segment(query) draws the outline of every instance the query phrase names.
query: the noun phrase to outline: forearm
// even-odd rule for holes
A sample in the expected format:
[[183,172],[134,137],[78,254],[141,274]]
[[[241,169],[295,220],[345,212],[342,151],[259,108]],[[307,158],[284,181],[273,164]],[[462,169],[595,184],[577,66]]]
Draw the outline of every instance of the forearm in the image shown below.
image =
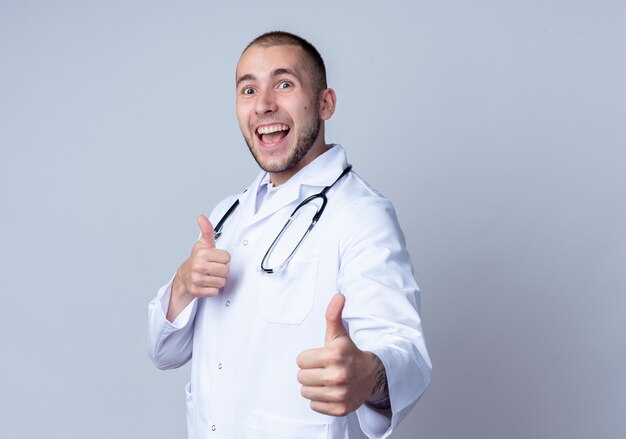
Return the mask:
[[180,268],[173,280],[169,304],[166,317],[169,322],[173,322],[184,309],[190,304],[194,297],[186,289],[179,275]]
[[391,418],[391,405],[387,377],[385,368],[381,360],[374,354],[377,364],[375,382],[370,398],[366,402],[367,405],[388,417]]
[[191,355],[193,335],[193,321],[195,317],[196,307],[190,304],[178,317],[176,322],[167,321],[167,307],[171,300],[172,281],[160,288],[156,297],[149,303],[148,334],[147,345],[149,356],[157,367],[161,369],[169,369],[181,366],[187,362]]

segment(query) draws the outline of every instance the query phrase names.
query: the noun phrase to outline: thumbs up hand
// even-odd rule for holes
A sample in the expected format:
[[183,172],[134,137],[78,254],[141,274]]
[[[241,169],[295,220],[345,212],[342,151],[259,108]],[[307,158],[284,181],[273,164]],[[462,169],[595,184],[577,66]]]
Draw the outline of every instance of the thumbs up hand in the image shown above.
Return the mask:
[[230,260],[230,254],[224,250],[216,249],[213,234],[213,227],[207,216],[199,215],[196,220],[201,231],[201,236],[192,248],[191,255],[179,268],[173,282],[169,308],[166,316],[169,321],[173,321],[184,308],[196,297],[208,297],[215,296],[219,293],[219,289],[224,287],[229,270],[228,264]]
[[360,350],[352,341],[342,322],[342,314],[346,297],[339,293],[332,298],[327,308],[326,315],[326,324],[325,343],[324,347],[307,350],[301,353],[297,358],[297,364],[300,369],[297,376],[298,381],[302,384],[301,392],[302,396],[311,400],[310,406],[314,411],[333,416],[344,416],[352,412],[369,399],[373,392],[379,367],[379,360],[373,353]]
[[220,249],[216,249],[213,234],[213,226],[207,217],[200,214],[197,218],[198,225],[201,231],[201,236],[192,248],[191,256],[183,263],[178,271],[177,276],[182,283],[186,292],[195,297],[204,297],[215,296],[219,293],[219,289],[224,287],[229,270],[228,264],[230,260],[230,256],[228,252]]

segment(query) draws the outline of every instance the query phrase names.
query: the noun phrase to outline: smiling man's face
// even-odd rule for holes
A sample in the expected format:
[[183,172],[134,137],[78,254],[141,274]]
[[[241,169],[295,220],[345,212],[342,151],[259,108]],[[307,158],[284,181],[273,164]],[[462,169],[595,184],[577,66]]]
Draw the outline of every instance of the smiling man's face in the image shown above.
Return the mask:
[[252,46],[245,51],[240,58],[236,73],[237,86],[236,110],[239,126],[251,152],[261,168],[271,174],[272,183],[278,185],[286,181],[300,169],[326,150],[323,133],[323,120],[328,119],[334,110],[334,93],[331,112],[325,110],[328,106],[324,96],[333,90],[327,89],[317,94],[313,87],[302,49],[293,45]]

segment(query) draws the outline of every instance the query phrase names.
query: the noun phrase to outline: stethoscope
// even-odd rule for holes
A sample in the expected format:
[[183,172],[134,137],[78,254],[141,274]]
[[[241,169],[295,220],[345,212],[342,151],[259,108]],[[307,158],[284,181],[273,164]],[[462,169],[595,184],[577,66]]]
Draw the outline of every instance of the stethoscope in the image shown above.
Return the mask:
[[[275,273],[282,270],[292,258],[306,237],[317,223],[321,217],[325,209],[328,200],[326,194],[336,183],[351,171],[353,165],[348,165],[334,182],[330,185],[325,187],[318,193],[312,195],[303,200],[294,210],[287,221],[266,252],[261,263],[261,270],[267,274]],[[294,248],[281,264],[271,268],[267,267],[267,262],[279,241],[297,216],[301,209],[316,199],[321,199],[321,205],[313,216],[307,229]],[[226,212],[214,228],[214,238],[216,242],[221,236],[224,223],[233,213],[237,208],[239,204],[239,199],[237,199]]]

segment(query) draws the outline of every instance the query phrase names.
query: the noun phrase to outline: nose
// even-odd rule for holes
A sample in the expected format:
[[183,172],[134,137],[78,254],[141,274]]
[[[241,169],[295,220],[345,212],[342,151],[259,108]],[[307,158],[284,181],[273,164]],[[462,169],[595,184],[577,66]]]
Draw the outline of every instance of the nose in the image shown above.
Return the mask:
[[277,110],[276,102],[273,90],[269,89],[265,89],[258,92],[256,101],[255,110],[258,115],[268,114],[273,112]]

